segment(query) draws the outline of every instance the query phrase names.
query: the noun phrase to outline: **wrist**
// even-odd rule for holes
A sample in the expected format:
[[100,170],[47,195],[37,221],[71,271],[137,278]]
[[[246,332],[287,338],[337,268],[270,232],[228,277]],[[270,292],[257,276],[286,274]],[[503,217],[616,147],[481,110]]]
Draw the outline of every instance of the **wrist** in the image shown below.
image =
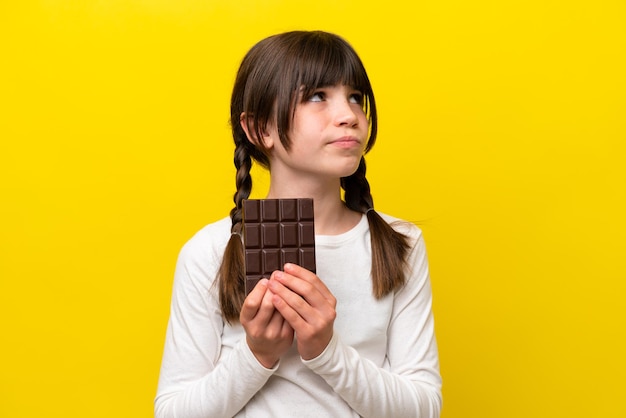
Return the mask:
[[302,360],[307,361],[311,360],[318,357],[326,351],[335,333],[331,333],[330,336],[325,338],[317,344],[309,344],[301,349],[299,352]]
[[253,352],[253,354],[257,360],[264,368],[269,369],[273,369],[277,364],[279,360],[280,359],[273,356],[267,356],[257,355],[257,354]]
[[271,369],[275,367],[278,362],[280,358],[273,353],[269,353],[260,351],[257,347],[254,347],[254,344],[251,344],[249,337],[245,340],[250,351],[256,359],[264,368]]

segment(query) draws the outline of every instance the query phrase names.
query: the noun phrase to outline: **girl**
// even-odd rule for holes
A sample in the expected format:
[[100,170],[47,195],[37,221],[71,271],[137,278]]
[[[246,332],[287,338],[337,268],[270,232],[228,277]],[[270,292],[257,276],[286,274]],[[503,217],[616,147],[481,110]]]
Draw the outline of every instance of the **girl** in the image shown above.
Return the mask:
[[[431,306],[431,291],[423,237],[417,227],[374,211],[363,155],[374,145],[377,131],[376,109],[373,92],[363,64],[351,46],[338,36],[322,32],[290,32],[263,39],[248,52],[239,68],[231,100],[231,121],[235,143],[236,191],[230,216],[203,228],[183,247],[177,263],[170,316],[155,407],[156,417],[162,417],[439,417],[441,407],[441,382]],[[314,198],[317,275],[292,263],[263,280],[245,298],[242,239],[242,201],[250,195],[252,184],[250,171],[253,160],[270,170],[269,198]]]

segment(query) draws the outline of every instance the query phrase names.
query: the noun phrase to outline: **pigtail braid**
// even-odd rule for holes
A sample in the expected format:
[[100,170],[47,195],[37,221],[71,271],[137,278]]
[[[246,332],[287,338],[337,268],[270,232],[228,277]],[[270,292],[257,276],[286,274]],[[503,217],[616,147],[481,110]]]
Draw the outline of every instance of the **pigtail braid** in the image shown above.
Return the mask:
[[228,323],[237,322],[245,296],[245,284],[244,251],[242,239],[242,225],[243,221],[242,210],[242,201],[250,196],[252,185],[252,178],[250,172],[253,163],[248,150],[249,143],[244,139],[237,144],[234,155],[234,163],[237,170],[236,175],[236,191],[233,198],[235,206],[229,214],[232,220],[231,235],[224,252],[223,260],[218,272],[219,298],[223,316]]
[[366,167],[365,158],[361,157],[359,165],[355,173],[350,176],[341,179],[341,185],[345,192],[344,198],[347,206],[351,209],[360,212],[365,213],[369,208],[373,208],[373,199],[371,195],[369,183],[365,177]]
[[366,213],[370,229],[372,256],[372,267],[373,295],[379,299],[399,288],[405,283],[406,278],[405,274],[406,258],[410,247],[407,236],[397,231],[374,210],[373,199],[370,190],[369,183],[366,178],[366,166],[364,157],[362,157],[359,166],[353,175],[341,179],[341,184],[345,192],[344,198],[347,206],[351,209],[359,212]]

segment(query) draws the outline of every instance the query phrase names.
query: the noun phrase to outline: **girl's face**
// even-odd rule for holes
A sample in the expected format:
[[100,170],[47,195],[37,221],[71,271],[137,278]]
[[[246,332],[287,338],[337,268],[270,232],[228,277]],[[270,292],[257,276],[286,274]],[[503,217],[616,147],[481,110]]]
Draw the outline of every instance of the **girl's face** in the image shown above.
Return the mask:
[[310,97],[300,97],[297,103],[289,137],[292,143],[288,152],[282,145],[275,128],[268,127],[269,138],[266,138],[266,145],[270,145],[270,165],[273,177],[287,180],[308,177],[314,180],[347,177],[355,172],[365,149],[369,131],[368,120],[363,108],[363,96],[361,92],[345,85],[336,85],[318,88]]

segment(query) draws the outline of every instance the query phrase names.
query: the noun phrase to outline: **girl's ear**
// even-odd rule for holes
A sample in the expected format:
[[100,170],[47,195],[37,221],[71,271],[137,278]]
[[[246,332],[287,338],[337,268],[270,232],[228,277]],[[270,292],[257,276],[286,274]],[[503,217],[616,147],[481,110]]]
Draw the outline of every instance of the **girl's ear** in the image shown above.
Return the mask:
[[246,135],[249,141],[257,147],[263,149],[268,150],[273,147],[273,139],[269,133],[264,130],[260,132],[261,136],[259,139],[258,135],[257,130],[254,124],[254,120],[252,116],[242,112],[240,116],[240,124]]

